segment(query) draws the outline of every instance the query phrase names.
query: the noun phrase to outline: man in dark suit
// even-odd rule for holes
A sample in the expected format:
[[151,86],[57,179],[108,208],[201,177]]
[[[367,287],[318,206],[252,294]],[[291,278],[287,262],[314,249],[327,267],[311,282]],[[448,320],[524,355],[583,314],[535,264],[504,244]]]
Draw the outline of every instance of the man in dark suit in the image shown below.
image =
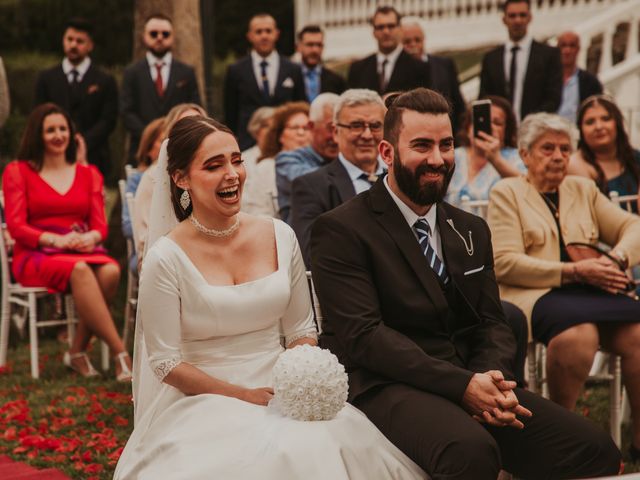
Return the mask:
[[107,175],[111,167],[108,139],[116,124],[118,103],[116,82],[113,77],[96,67],[89,56],[93,49],[92,26],[86,19],[76,18],[67,22],[63,36],[63,46],[65,57],[61,64],[40,73],[36,81],[35,98],[36,105],[48,102],[56,103],[67,111],[73,120],[79,133],[76,142],[85,147],[87,160],[98,167],[103,175]]
[[305,91],[307,100],[310,104],[321,93],[327,92],[341,94],[346,88],[346,82],[341,76],[322,65],[322,54],[324,46],[324,35],[322,29],[316,25],[306,25],[298,34],[297,50],[300,55],[302,72],[305,85]]
[[252,47],[251,53],[229,67],[225,78],[224,99],[226,124],[230,127],[237,137],[241,151],[255,145],[255,140],[247,131],[246,127],[253,112],[258,108],[264,106],[277,106],[290,101],[306,100],[304,84],[300,67],[278,53],[275,47],[280,34],[274,18],[267,14],[258,14],[251,18],[248,29],[247,38]]
[[418,60],[424,61],[429,71],[428,75],[430,80],[428,88],[437,91],[450,101],[452,108],[452,122],[455,133],[461,125],[462,117],[466,109],[465,101],[461,93],[460,88],[457,69],[454,62],[450,58],[427,54],[424,43],[425,35],[419,17],[403,17],[401,21],[402,31],[402,41],[404,50]]
[[150,121],[167,114],[172,107],[184,103],[194,103],[200,105],[200,97],[195,73],[193,68],[173,58],[171,50],[173,45],[174,34],[171,20],[162,14],[153,14],[145,20],[143,40],[147,50],[145,58],[125,68],[123,77],[120,109],[125,127],[130,135],[130,160],[135,155],[143,129]]
[[354,63],[350,66],[347,83],[349,88],[364,88],[376,91],[381,95],[395,91],[404,91],[430,84],[428,69],[424,63],[415,59],[403,50],[401,40],[400,15],[394,7],[388,6],[379,6],[372,18],[373,34],[378,44],[378,52]]
[[577,114],[581,103],[590,96],[603,93],[603,89],[602,85],[596,76],[587,71],[577,67],[577,59],[580,48],[580,38],[575,32],[567,31],[558,36],[557,44],[560,51],[563,71],[563,87],[562,102],[558,110],[558,114],[575,123],[577,119]]
[[508,42],[487,53],[483,59],[481,72],[480,97],[491,95],[502,96],[510,101],[519,121],[530,113],[542,111],[555,113],[560,105],[562,94],[562,70],[559,50],[533,40],[527,33],[528,25],[531,21],[530,0],[506,0],[503,5],[503,22],[507,28],[509,36]]
[[420,89],[400,95],[385,114],[384,138],[378,150],[390,173],[366,192],[316,219],[311,236],[311,267],[324,318],[321,344],[336,354],[349,373],[349,401],[365,413],[387,437],[435,479],[496,479],[501,468],[523,478],[579,478],[617,473],[621,454],[609,436],[595,425],[553,403],[517,387],[511,379],[516,345],[500,306],[489,230],[484,220],[442,202],[454,168],[454,143],[446,100],[436,92]]
[[334,107],[334,139],[338,146],[338,159],[310,173],[295,178],[292,184],[291,197],[290,224],[296,233],[306,265],[309,266],[309,241],[311,226],[319,215],[332,209],[371,187],[379,175],[383,173],[383,165],[378,159],[377,146],[381,139],[385,107],[377,92],[365,89],[353,89],[343,92]]

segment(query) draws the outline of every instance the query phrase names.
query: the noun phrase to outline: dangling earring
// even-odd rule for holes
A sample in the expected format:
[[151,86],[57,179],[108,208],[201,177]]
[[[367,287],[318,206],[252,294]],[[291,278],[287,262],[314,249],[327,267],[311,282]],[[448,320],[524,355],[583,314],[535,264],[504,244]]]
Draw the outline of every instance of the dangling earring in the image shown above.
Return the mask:
[[188,190],[184,190],[180,197],[180,204],[183,210],[186,211],[189,206],[191,202],[190,194],[189,194]]

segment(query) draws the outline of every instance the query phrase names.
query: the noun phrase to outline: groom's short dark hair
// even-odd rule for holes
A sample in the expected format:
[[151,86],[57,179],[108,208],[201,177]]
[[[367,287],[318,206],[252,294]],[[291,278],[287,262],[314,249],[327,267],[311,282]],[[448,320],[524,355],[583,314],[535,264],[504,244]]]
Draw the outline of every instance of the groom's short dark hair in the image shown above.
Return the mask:
[[424,114],[450,114],[451,108],[449,103],[442,95],[435,91],[425,88],[419,88],[403,93],[392,96],[387,99],[387,110],[384,120],[384,139],[396,148],[399,136],[402,126],[402,117],[405,110],[409,110]]

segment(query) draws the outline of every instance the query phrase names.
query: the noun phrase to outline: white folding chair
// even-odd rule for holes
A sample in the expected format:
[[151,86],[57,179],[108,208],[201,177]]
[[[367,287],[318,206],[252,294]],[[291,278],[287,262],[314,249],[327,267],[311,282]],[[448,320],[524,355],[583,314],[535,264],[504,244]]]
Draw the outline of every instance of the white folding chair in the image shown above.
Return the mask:
[[[623,400],[623,393],[621,377],[621,368],[620,357],[600,351],[596,354],[587,382],[600,382],[605,381],[609,382],[610,400],[609,419],[610,433],[616,445],[621,446],[621,429],[623,414],[622,410]],[[549,398],[548,385],[546,375],[546,347],[541,343],[533,341],[528,344],[527,360],[528,366],[528,384],[531,391],[541,394],[544,398]]]
[[311,295],[312,304],[313,308],[315,321],[318,334],[322,334],[322,325],[323,317],[318,297],[317,296],[314,283],[312,277],[311,271],[307,271],[306,274]]
[[640,194],[626,195],[621,195],[616,191],[611,191],[609,194],[611,201],[616,204],[621,208],[632,213],[633,209],[634,203],[639,210],[640,208]]
[[124,168],[125,174],[125,184],[126,182],[132,174],[138,171],[137,168],[129,164],[125,164]]
[[477,215],[486,220],[487,216],[488,205],[489,201],[487,200],[471,200],[469,196],[463,195],[461,198],[461,209],[470,213]]
[[[40,375],[39,362],[38,329],[53,326],[67,326],[67,340],[70,346],[75,333],[75,324],[78,322],[71,294],[64,294],[64,300],[65,318],[44,320],[38,318],[37,301],[42,298],[60,294],[50,293],[46,287],[25,287],[13,280],[10,268],[12,251],[6,243],[6,239],[10,238],[4,220],[4,196],[0,190],[0,210],[2,214],[2,221],[0,227],[0,262],[2,289],[1,296],[0,341],[0,366],[5,366],[7,361],[11,316],[13,307],[18,306],[26,309],[28,317],[30,350],[30,364],[32,377],[38,379]],[[102,370],[108,370],[108,349],[102,341]]]
[[[128,261],[132,256],[135,250],[135,246],[133,238],[126,238],[127,262],[127,283],[124,319],[122,335],[123,342],[126,348],[135,319],[137,306],[138,286],[138,277],[132,272]],[[126,184],[125,180],[119,180],[118,184],[121,200],[122,207],[127,206],[132,227],[134,226],[133,195],[131,192],[125,192],[126,188]],[[124,168],[132,166],[126,165]]]

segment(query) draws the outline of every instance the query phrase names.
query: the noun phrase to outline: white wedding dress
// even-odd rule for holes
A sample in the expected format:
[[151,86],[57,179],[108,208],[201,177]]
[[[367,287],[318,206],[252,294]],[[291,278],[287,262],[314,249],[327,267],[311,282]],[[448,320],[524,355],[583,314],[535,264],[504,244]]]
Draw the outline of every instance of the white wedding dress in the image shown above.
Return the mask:
[[[274,273],[254,281],[232,286],[209,285],[183,250],[169,238],[161,236],[147,254],[141,278],[138,321],[142,324],[150,369],[146,374],[156,376],[157,388],[135,398],[136,418],[135,428],[116,467],[114,479],[189,479],[332,480],[425,479],[425,473],[381,434],[365,415],[351,405],[346,405],[336,418],[329,421],[303,422],[284,417],[272,407],[264,407],[226,396],[209,394],[186,396],[172,386],[158,382],[180,362],[187,362],[216,378],[249,388],[272,386],[271,369],[282,351],[281,334],[289,342],[297,338],[314,335],[315,330],[304,267],[294,233],[285,223],[274,219],[278,266]],[[134,393],[141,389],[134,384]]]

